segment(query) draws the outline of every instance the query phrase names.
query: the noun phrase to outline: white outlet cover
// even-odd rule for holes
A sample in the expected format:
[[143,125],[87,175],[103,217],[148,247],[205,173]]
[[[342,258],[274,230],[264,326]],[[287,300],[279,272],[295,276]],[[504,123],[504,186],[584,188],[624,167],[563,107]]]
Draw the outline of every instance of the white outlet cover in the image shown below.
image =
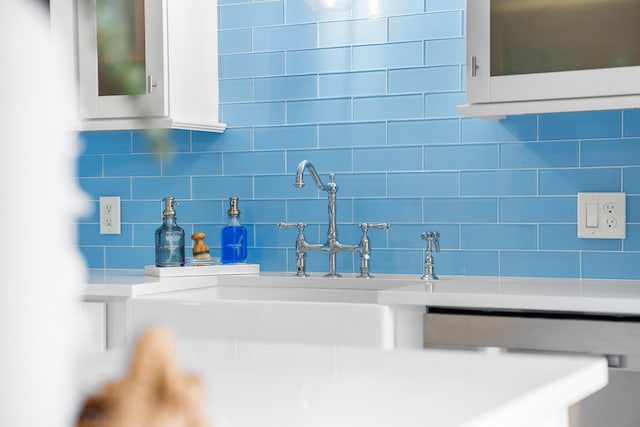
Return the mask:
[[100,234],[121,234],[120,202],[120,196],[101,196],[99,200]]
[[[611,239],[626,239],[626,193],[622,192],[594,192],[588,193],[578,193],[578,205],[577,232],[578,238]],[[596,213],[597,217],[593,218],[593,212],[590,212],[592,222],[592,226],[587,226],[587,206],[597,206]]]

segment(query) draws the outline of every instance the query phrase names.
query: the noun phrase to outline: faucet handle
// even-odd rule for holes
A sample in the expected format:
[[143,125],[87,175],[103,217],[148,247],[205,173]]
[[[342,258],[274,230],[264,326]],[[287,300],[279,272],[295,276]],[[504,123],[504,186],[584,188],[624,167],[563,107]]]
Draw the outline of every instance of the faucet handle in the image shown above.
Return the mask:
[[369,229],[382,229],[387,230],[390,228],[390,224],[386,223],[361,223],[360,222],[359,227],[363,232],[365,232]]
[[433,242],[433,244],[436,252],[440,252],[440,248],[439,243],[440,233],[436,231],[431,231],[429,232],[423,232],[421,235],[422,240],[426,240],[427,242],[428,250],[431,250],[431,246]]
[[307,227],[307,224],[303,222],[293,223],[281,222],[276,225],[280,228],[297,228],[300,235],[301,234],[302,234],[304,229]]

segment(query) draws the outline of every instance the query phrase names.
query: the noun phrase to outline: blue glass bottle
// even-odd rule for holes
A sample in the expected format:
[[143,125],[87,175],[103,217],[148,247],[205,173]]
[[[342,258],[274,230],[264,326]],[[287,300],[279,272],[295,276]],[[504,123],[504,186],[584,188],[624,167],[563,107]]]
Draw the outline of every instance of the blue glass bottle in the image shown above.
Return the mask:
[[221,262],[225,264],[234,263],[246,262],[247,256],[247,231],[245,227],[240,224],[239,219],[240,212],[238,209],[238,198],[233,196],[230,200],[230,207],[227,213],[229,217],[228,225],[223,228],[221,234],[222,249],[221,258]]
[[168,197],[163,199],[165,203],[165,208],[163,212],[163,224],[155,232],[155,265],[159,267],[175,267],[184,266],[185,262],[185,233],[183,229],[176,224],[176,213],[174,209],[174,204],[179,206],[179,204],[173,197]]

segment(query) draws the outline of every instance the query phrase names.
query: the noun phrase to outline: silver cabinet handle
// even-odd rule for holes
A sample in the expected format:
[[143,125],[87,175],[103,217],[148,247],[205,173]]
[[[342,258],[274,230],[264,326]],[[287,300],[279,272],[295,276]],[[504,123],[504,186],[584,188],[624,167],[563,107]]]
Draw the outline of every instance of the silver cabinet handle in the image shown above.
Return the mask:
[[477,63],[477,58],[475,55],[471,57],[471,76],[473,77],[477,77],[477,71],[479,68],[478,64]]

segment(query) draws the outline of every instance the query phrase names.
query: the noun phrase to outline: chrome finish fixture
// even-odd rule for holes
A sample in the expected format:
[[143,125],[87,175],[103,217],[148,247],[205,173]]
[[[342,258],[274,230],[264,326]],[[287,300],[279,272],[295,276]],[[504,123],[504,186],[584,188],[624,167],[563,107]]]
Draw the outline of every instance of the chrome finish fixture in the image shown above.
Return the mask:
[[310,244],[307,242],[303,233],[308,224],[304,223],[289,223],[281,222],[277,224],[279,228],[298,228],[298,234],[296,240],[296,264],[297,268],[296,272],[296,276],[301,277],[306,277],[310,276],[306,272],[306,252],[312,250],[322,250],[323,245],[319,244]]
[[479,68],[479,67],[477,64],[477,58],[475,55],[471,57],[471,76],[473,77],[477,77],[477,72]]
[[304,186],[303,177],[304,171],[308,170],[312,177],[317,187],[328,194],[328,203],[329,223],[326,242],[317,249],[313,244],[308,250],[313,251],[320,250],[329,253],[329,273],[324,276],[328,277],[341,277],[336,272],[336,254],[339,252],[353,252],[358,251],[359,245],[348,245],[339,243],[336,222],[336,194],[338,190],[338,186],[335,182],[335,177],[334,173],[329,173],[329,182],[325,185],[318,175],[313,164],[306,160],[302,160],[297,167],[296,176],[294,184],[295,188],[301,188]]
[[424,280],[437,280],[439,279],[435,272],[434,267],[433,250],[434,248],[436,252],[440,252],[439,242],[440,234],[436,231],[429,232],[425,232],[421,234],[421,239],[427,241],[427,249],[425,258],[424,269],[424,273],[421,279]]
[[381,229],[388,230],[391,226],[386,223],[360,223],[359,227],[363,232],[359,247],[359,251],[361,256],[360,269],[360,273],[359,278],[371,278],[374,276],[370,274],[370,266],[371,250],[370,241],[366,232],[370,229]]

